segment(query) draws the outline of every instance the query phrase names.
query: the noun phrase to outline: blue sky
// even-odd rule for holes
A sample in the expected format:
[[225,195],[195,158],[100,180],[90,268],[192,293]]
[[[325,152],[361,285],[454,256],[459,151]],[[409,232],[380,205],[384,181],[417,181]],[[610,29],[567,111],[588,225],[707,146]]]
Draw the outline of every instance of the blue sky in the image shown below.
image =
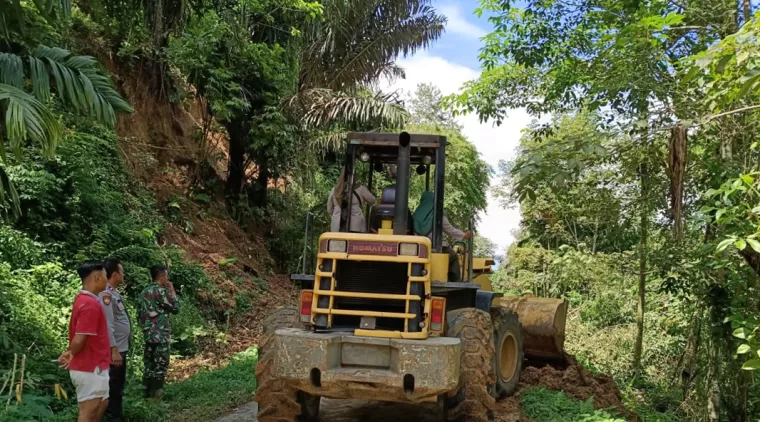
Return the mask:
[[454,63],[475,69],[479,69],[478,55],[481,44],[479,38],[490,32],[491,28],[486,15],[479,19],[473,13],[479,6],[479,0],[467,0],[459,2],[443,1],[435,1],[434,5],[438,11],[447,16],[448,20],[446,31],[442,37],[432,45],[428,52],[431,55],[442,57]]
[[[457,92],[464,82],[475,79],[480,75],[480,68],[478,58],[479,50],[482,44],[480,38],[488,33],[492,28],[485,15],[480,19],[472,13],[479,5],[479,0],[438,0],[433,3],[434,7],[448,18],[446,33],[428,49],[398,61],[405,70],[406,79],[380,85],[382,90],[397,90],[407,95],[413,92],[419,83],[433,83],[446,95]],[[499,127],[495,127],[489,123],[480,124],[476,115],[458,116],[458,122],[463,128],[464,135],[475,145],[484,160],[495,168],[500,160],[508,160],[514,157],[515,148],[519,145],[521,131],[530,123],[531,119],[524,110],[513,110],[508,113],[508,119]],[[519,211],[515,208],[505,209],[489,194],[488,210],[480,215],[481,221],[478,228],[479,233],[497,244],[502,252],[513,240],[513,232],[519,225]]]

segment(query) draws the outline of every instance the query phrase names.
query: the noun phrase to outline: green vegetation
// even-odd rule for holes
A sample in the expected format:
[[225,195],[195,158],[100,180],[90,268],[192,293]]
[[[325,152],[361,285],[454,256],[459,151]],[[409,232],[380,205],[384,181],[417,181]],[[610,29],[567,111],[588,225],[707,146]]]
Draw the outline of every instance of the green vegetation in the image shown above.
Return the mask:
[[595,410],[591,399],[587,402],[578,401],[570,399],[562,391],[551,391],[541,387],[523,391],[520,397],[523,413],[534,421],[573,422],[624,422],[625,419],[613,416],[613,412],[609,412],[601,410]]
[[[256,381],[252,369],[256,364],[258,356],[255,347],[234,356],[222,367],[213,371],[202,370],[183,381],[167,384],[162,403],[143,399],[140,379],[133,377],[127,380],[127,390],[125,395],[124,408],[125,417],[130,420],[163,422],[168,421],[196,422],[207,421],[242,404],[249,402],[256,387]],[[71,407],[56,416],[54,420],[66,421],[75,419],[77,408]],[[7,416],[19,416],[11,412]]]
[[[395,60],[426,47],[441,35],[446,20],[425,0],[352,1],[254,0],[208,1],[0,1],[0,327],[0,383],[14,384],[0,392],[0,420],[66,419],[74,413],[74,400],[57,397],[57,384],[72,392],[68,377],[53,361],[64,348],[70,305],[80,283],[72,270],[83,259],[117,257],[125,264],[127,304],[149,281],[147,266],[167,262],[184,305],[174,320],[173,354],[187,358],[225,343],[228,335],[268,301],[272,273],[296,271],[303,262],[303,223],[310,212],[316,234],[328,228],[325,200],[341,169],[343,136],[347,131],[400,130],[441,133],[450,140],[446,206],[451,222],[463,228],[485,205],[492,171],[453,120],[458,113],[475,112],[484,121],[503,122],[511,108],[523,108],[536,117],[552,116],[525,131],[516,158],[499,166],[497,192],[506,204],[520,202],[521,232],[493,279],[503,292],[565,298],[570,304],[567,347],[585,367],[612,375],[625,394],[626,405],[647,420],[747,420],[760,413],[760,314],[760,225],[758,221],[760,158],[760,17],[753,15],[753,2],[733,0],[684,1],[526,0],[521,8],[500,0],[481,0],[495,30],[485,38],[480,57],[485,72],[456,95],[445,99],[435,87],[423,84],[408,100],[375,89],[381,77],[402,77]],[[142,401],[139,390],[141,335],[134,332],[127,411],[135,419],[204,420],[252,397],[254,352],[243,353],[218,371],[202,372],[167,386],[164,405]],[[537,389],[522,394],[523,410],[534,420],[615,420],[613,413],[570,400],[561,393]],[[411,183],[413,206],[425,187],[418,176]],[[480,237],[477,250],[490,254],[495,246]],[[239,247],[239,254],[219,249],[221,243]],[[378,174],[376,188],[389,182]]]
[[[163,247],[158,244],[158,237],[166,224],[151,194],[144,188],[133,183],[118,152],[117,137],[107,130],[69,116],[64,120],[79,130],[63,138],[54,161],[41,161],[32,149],[26,152],[29,158],[6,168],[19,194],[21,208],[27,211],[9,225],[0,225],[0,258],[0,300],[2,304],[0,332],[2,379],[10,375],[14,356],[26,356],[25,371],[24,403],[15,410],[11,419],[46,414],[45,408],[60,409],[63,403],[55,401],[54,384],[61,383],[67,391],[72,392],[66,372],[58,369],[53,361],[65,348],[71,302],[80,287],[80,281],[74,270],[76,263],[88,257],[117,257],[124,262],[128,305],[137,293],[150,282],[147,267],[156,262],[172,262],[172,276],[186,305],[175,321],[175,351],[183,356],[197,352],[196,338],[202,335],[212,335],[216,324],[212,309],[200,310],[194,303],[197,294],[215,289],[197,264],[183,260],[183,252],[175,247]],[[129,361],[136,374],[142,370],[141,357],[136,352]],[[133,334],[133,350],[141,350],[143,336],[137,330]]]
[[758,370],[758,284],[760,248],[757,219],[758,126],[760,95],[757,55],[760,21],[751,2],[730,0],[692,2],[591,0],[578,2],[529,0],[519,7],[508,2],[484,0],[478,13],[488,12],[495,31],[485,37],[480,59],[485,71],[448,100],[460,112],[474,111],[485,121],[503,122],[509,109],[523,107],[536,118],[551,113],[551,118],[534,124],[523,134],[516,159],[500,164],[498,192],[506,203],[519,202],[522,220],[519,236],[493,280],[505,291],[566,298],[570,304],[567,348],[586,366],[613,376],[626,393],[628,405],[646,420],[749,420],[760,412],[760,386],[753,371]]
[[250,402],[256,387],[256,382],[253,369],[257,361],[258,356],[256,348],[252,348],[235,356],[222,368],[212,371],[201,371],[182,382],[171,384],[166,389],[165,396],[172,421],[207,421],[232,409],[237,406]]
[[[65,349],[70,307],[81,283],[73,270],[83,259],[120,258],[125,270],[125,301],[129,309],[149,281],[148,266],[165,262],[183,303],[180,314],[173,316],[172,356],[175,361],[224,349],[221,358],[232,353],[226,339],[240,327],[247,337],[256,334],[247,317],[268,300],[269,275],[297,269],[303,249],[303,224],[308,212],[314,212],[314,231],[323,232],[329,223],[324,204],[342,166],[342,135],[349,130],[396,130],[414,121],[417,129],[445,133],[452,139],[453,167],[463,175],[449,186],[452,220],[464,226],[470,216],[485,208],[485,192],[490,171],[445,112],[446,122],[419,118],[421,112],[406,110],[400,98],[373,90],[380,77],[402,75],[394,60],[425,47],[442,33],[444,20],[426,1],[353,2],[241,0],[237,1],[115,2],[101,0],[49,1],[0,1],[0,260],[0,387],[0,421],[70,420],[77,410],[69,377],[53,360]],[[129,365],[126,411],[131,420],[206,420],[250,399],[256,386],[253,376],[254,350],[235,357],[221,369],[196,373],[187,380],[166,385],[163,405],[144,401],[141,396],[142,335],[134,329]],[[418,103],[440,109],[441,96],[421,94]],[[213,241],[239,248],[235,255],[204,244]]]

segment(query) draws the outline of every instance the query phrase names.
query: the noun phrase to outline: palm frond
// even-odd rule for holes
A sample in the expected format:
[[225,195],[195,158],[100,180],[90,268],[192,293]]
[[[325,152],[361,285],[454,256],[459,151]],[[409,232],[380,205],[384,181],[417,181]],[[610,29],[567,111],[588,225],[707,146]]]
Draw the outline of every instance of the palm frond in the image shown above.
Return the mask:
[[[24,13],[25,6],[18,0],[0,0],[0,30],[6,38],[10,38],[10,33],[17,31],[21,33],[25,32]],[[33,0],[32,2],[39,12],[39,14],[49,23],[54,25],[59,18],[67,18],[71,16],[72,0]]]
[[0,53],[0,83],[11,85],[20,89],[23,88],[24,74],[23,62],[20,56],[8,53]]
[[325,154],[329,151],[340,151],[346,138],[348,132],[342,127],[338,127],[336,128],[318,131],[312,134],[313,135],[307,139],[307,146],[313,151]]
[[372,84],[382,77],[399,77],[400,69],[393,63],[398,56],[406,56],[426,47],[444,32],[445,17],[436,14],[429,0],[359,0],[348,2],[341,0],[324,1],[326,19],[312,24],[307,32],[307,47],[303,55],[301,87],[321,87],[336,89]]
[[4,133],[0,133],[0,159],[6,161],[7,157],[6,152],[8,148],[20,156],[22,146],[26,140],[30,139],[38,144],[44,158],[52,158],[56,146],[62,135],[62,129],[55,117],[47,107],[31,95],[18,88],[8,84],[0,84],[0,115],[2,119],[0,126]]
[[333,91],[326,89],[312,90],[312,98],[311,105],[305,115],[303,120],[307,128],[320,128],[338,124],[349,127],[357,125],[379,127],[403,127],[409,116],[408,112],[404,109],[403,104],[399,101],[396,93],[387,94],[382,92],[370,93],[359,91],[354,93],[341,91]]
[[57,11],[61,17],[68,18],[71,13],[72,4],[71,0],[34,0],[33,2],[37,8],[46,19],[49,19],[54,16]]
[[4,207],[7,205],[11,206],[14,216],[18,217],[21,213],[19,196],[3,164],[2,160],[0,160],[0,207]]
[[45,102],[49,101],[51,95],[50,84],[51,76],[55,82],[55,86],[60,96],[78,112],[88,115],[112,127],[116,124],[115,112],[121,112],[131,113],[133,109],[118,93],[109,78],[96,59],[90,56],[81,56],[75,55],[64,49],[53,47],[48,47],[41,45],[36,50],[33,56],[29,57],[33,93],[41,100]]

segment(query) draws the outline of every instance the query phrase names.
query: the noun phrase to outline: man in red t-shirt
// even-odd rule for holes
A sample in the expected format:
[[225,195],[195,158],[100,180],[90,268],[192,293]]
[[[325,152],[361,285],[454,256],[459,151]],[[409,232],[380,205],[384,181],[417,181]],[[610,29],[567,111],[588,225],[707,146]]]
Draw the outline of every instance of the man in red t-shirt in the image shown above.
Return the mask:
[[111,359],[110,340],[106,317],[97,295],[106,288],[107,278],[103,263],[99,261],[87,261],[78,268],[78,273],[83,282],[83,288],[74,300],[69,329],[69,349],[59,357],[60,366],[69,370],[71,379],[76,389],[79,411],[78,422],[95,422],[101,420],[107,407],[109,395],[109,370]]

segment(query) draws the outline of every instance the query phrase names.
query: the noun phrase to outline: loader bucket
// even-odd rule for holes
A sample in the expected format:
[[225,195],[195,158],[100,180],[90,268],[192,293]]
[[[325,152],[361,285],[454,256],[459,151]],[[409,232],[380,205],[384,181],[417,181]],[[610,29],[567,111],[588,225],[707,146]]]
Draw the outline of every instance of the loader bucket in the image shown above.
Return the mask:
[[524,351],[525,358],[546,361],[565,361],[564,347],[567,304],[565,300],[559,299],[540,298],[532,296],[523,296],[519,297],[509,296],[501,298],[500,306],[510,309],[518,314],[523,329]]

